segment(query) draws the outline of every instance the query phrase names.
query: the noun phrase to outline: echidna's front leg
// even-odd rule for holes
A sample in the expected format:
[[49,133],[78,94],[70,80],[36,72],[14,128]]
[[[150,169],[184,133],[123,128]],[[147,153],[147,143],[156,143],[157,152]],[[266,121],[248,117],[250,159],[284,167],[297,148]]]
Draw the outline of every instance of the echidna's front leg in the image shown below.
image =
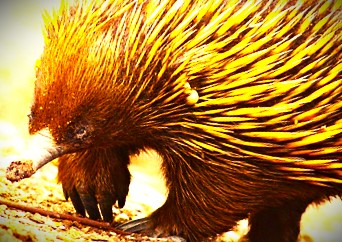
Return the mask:
[[252,215],[249,220],[250,230],[247,236],[250,242],[296,242],[298,238],[300,230],[300,223],[301,217],[309,203],[305,202],[301,203],[300,201],[288,201],[284,206],[264,209],[257,213]]
[[130,182],[130,174],[128,169],[129,155],[127,151],[114,149],[93,149],[82,152],[66,155],[60,158],[59,162],[58,180],[62,183],[63,189],[66,199],[70,198],[78,214],[85,216],[86,211],[91,219],[100,219],[101,217],[98,205],[99,205],[103,219],[107,221],[111,222],[113,217],[112,212],[112,207],[118,200],[118,207],[124,206]]

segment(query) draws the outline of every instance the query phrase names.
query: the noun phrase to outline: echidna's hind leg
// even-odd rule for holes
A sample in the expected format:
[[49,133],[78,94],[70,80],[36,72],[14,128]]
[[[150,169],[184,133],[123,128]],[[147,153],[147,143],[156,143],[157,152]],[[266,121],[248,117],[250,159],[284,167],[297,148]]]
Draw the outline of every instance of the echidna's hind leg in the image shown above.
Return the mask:
[[289,201],[284,205],[280,207],[266,208],[256,213],[251,215],[249,219],[250,228],[249,232],[247,236],[250,242],[296,242],[300,231],[300,223],[301,217],[309,203],[297,201],[291,202]]

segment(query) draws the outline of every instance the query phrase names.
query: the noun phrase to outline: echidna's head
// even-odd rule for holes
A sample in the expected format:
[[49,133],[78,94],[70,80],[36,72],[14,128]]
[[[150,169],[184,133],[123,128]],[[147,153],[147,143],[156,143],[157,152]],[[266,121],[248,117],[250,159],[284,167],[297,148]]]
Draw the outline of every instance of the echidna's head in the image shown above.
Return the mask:
[[[120,81],[114,77],[120,74],[113,72],[114,65],[111,61],[110,37],[105,37],[106,33],[95,34],[88,39],[89,35],[88,30],[72,32],[51,32],[47,38],[48,42],[38,65],[33,104],[31,110],[29,125],[31,134],[47,128],[57,144],[67,145],[74,149],[84,148],[88,145],[102,144],[109,141],[110,136],[118,136],[116,127],[123,128],[126,119],[129,112],[130,105],[124,109],[126,96],[129,89],[125,80]],[[59,36],[64,34],[66,37]]]
[[[153,79],[154,67],[145,68],[146,54],[133,55],[140,53],[138,44],[143,41],[143,37],[132,36],[128,34],[137,25],[127,27],[125,22],[133,20],[119,12],[118,16],[114,16],[122,6],[116,6],[112,3],[109,7],[104,4],[100,8],[95,5],[92,9],[88,8],[86,13],[84,7],[79,6],[72,8],[62,7],[57,17],[48,17],[45,40],[45,48],[41,58],[37,65],[37,71],[35,87],[34,100],[31,110],[29,125],[30,134],[43,133],[51,139],[58,149],[55,151],[50,149],[51,157],[55,158],[63,154],[73,152],[90,147],[105,147],[109,145],[122,146],[139,142],[140,134],[144,129],[140,127],[142,114],[146,109],[148,91],[143,85]],[[131,17],[137,17],[139,13],[133,12]],[[132,3],[125,8],[135,8]]]
[[76,27],[76,21],[81,21],[66,10],[56,22],[57,26],[52,23],[48,25],[44,52],[37,66],[37,71],[33,104],[31,110],[29,125],[31,134],[48,129],[57,144],[68,145],[70,149],[75,150],[93,144],[100,136],[105,141],[107,135],[116,131],[110,130],[106,126],[115,116],[122,117],[118,112],[123,104],[119,89],[124,91],[115,81],[114,76],[118,74],[113,72],[114,65],[111,61],[112,52],[110,43],[112,39],[108,32],[82,28],[82,22]]

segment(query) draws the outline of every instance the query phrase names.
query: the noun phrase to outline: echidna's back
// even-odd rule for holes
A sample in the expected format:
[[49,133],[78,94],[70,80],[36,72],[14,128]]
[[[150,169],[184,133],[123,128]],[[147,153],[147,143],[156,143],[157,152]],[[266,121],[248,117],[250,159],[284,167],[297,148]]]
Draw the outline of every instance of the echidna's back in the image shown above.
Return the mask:
[[199,93],[199,100],[195,105],[196,122],[185,124],[188,129],[200,131],[213,138],[192,141],[194,148],[198,146],[224,154],[228,151],[229,157],[242,162],[250,162],[254,165],[261,166],[272,163],[273,169],[288,173],[288,179],[305,180],[317,184],[342,184],[342,72],[342,33],[341,4],[336,1],[310,3],[299,1],[268,2],[258,3],[248,1],[244,3],[234,4],[228,1],[226,6],[217,8],[211,19],[205,17],[204,24],[199,27],[193,37],[184,46],[188,50],[184,56],[191,55],[191,60],[184,68],[191,74],[189,84]]

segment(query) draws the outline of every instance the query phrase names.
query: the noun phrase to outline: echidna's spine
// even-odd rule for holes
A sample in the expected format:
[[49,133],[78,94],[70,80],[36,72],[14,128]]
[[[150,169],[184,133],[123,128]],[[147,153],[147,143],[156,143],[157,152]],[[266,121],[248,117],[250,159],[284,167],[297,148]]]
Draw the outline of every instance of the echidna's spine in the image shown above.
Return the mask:
[[[188,81],[198,92],[199,100],[194,107],[195,120],[181,123],[187,134],[201,133],[201,137],[195,135],[185,141],[191,150],[200,150],[219,153],[232,157],[244,164],[248,160],[255,165],[260,166],[272,163],[275,170],[286,171],[289,179],[306,180],[316,184],[326,185],[332,183],[341,183],[342,155],[342,124],[341,119],[342,111],[342,51],[342,37],[341,4],[337,1],[325,2],[321,1],[309,2],[274,2],[246,1],[248,2],[218,7],[206,26],[198,29],[193,38],[176,48],[183,48],[187,50],[180,60],[187,62],[180,67],[188,71],[188,75],[179,77],[177,81]],[[184,39],[188,32],[184,31],[183,38],[181,33],[177,31],[177,39]],[[187,28],[190,33],[194,28]],[[172,39],[170,46],[176,41]]]

